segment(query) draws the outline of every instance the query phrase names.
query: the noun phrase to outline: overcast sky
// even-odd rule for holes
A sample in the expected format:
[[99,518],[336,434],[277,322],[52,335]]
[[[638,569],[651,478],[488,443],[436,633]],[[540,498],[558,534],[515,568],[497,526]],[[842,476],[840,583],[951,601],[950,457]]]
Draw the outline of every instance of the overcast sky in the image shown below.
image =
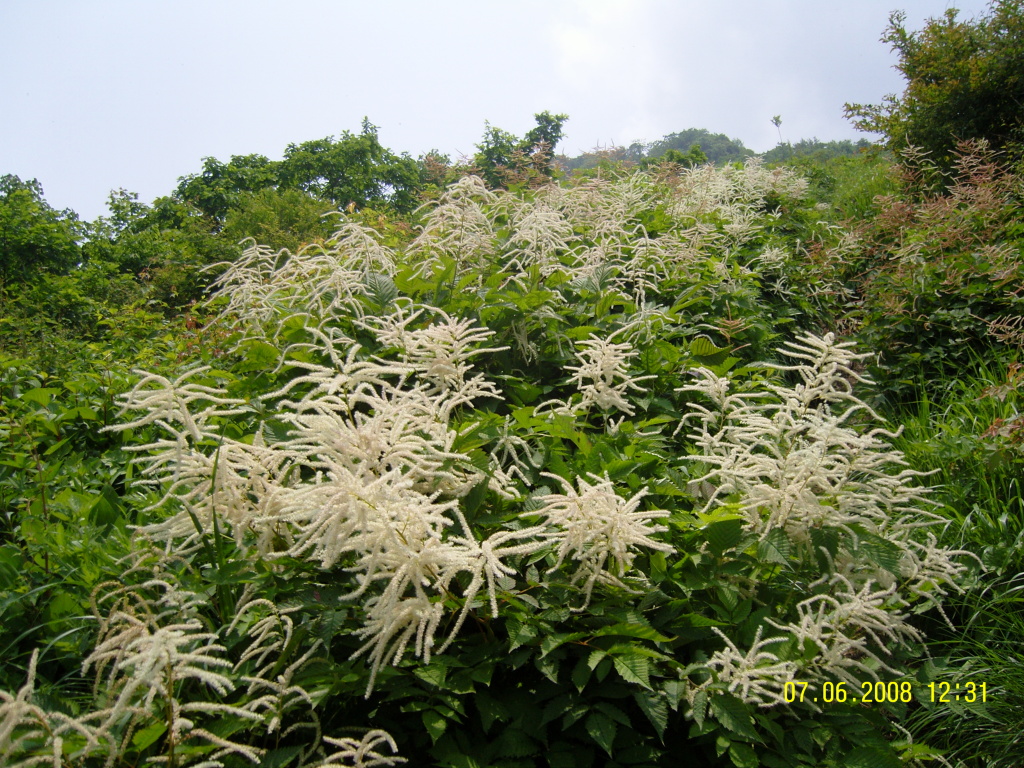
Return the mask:
[[572,156],[599,146],[654,140],[693,127],[724,133],[761,152],[780,140],[771,117],[780,114],[783,140],[862,138],[843,118],[843,102],[875,103],[903,88],[891,51],[880,40],[891,10],[906,10],[908,28],[917,29],[952,5],[973,18],[987,8],[985,0],[407,0],[119,0],[0,0],[0,173],[39,179],[51,206],[74,208],[84,220],[102,215],[109,190],[124,187],[147,201],[172,191],[179,176],[200,171],[202,158],[258,153],[279,160],[286,145],[359,130],[364,115],[377,125],[383,145],[416,157],[434,148],[455,157],[472,154],[487,122],[520,135],[533,126],[533,114],[545,110],[569,114],[560,151]]

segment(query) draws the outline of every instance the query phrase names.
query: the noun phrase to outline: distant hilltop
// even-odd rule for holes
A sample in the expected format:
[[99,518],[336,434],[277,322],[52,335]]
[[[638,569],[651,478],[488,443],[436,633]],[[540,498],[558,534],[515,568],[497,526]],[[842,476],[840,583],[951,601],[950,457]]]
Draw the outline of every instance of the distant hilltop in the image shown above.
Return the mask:
[[[556,159],[567,171],[595,167],[602,161],[627,161],[642,165],[666,159],[692,163],[696,161],[718,164],[741,161],[759,154],[744,145],[741,140],[703,129],[693,128],[668,135],[657,141],[649,143],[635,142],[626,147],[612,146],[584,153],[576,157],[560,156]],[[782,143],[760,155],[766,162],[779,162],[799,157],[817,156],[821,159],[839,156],[853,156],[873,145],[864,138],[854,142],[848,140],[823,142],[815,138],[801,140],[795,144]]]

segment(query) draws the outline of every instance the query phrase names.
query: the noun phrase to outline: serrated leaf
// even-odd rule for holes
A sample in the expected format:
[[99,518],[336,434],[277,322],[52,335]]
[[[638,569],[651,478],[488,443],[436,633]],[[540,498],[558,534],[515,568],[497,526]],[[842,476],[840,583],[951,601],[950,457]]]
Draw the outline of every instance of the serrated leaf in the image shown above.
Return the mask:
[[24,400],[35,403],[44,407],[48,405],[52,396],[61,392],[61,390],[57,388],[39,387],[22,392],[19,397]]
[[535,667],[546,677],[553,683],[558,684],[558,675],[560,663],[560,659],[554,656],[548,656],[546,657],[538,657],[535,661]]
[[433,686],[439,688],[443,687],[448,671],[447,667],[436,664],[432,664],[427,666],[417,666],[412,670],[415,676]]
[[259,765],[259,768],[286,768],[294,759],[300,755],[303,750],[303,746],[288,746],[271,750],[265,753]]
[[105,483],[99,494],[92,505],[89,514],[89,519],[98,526],[105,528],[114,524],[123,514],[123,506],[120,498],[111,485]]
[[510,727],[501,733],[494,745],[496,757],[524,757],[535,754],[537,750],[536,742],[519,728]]
[[588,733],[599,746],[611,757],[612,755],[612,747],[617,731],[617,725],[611,718],[604,714],[599,712],[594,712],[588,716],[585,723],[585,727]]
[[552,699],[544,708],[539,725],[542,727],[548,723],[562,716],[566,711],[572,700],[568,694],[563,694]]
[[710,697],[711,710],[716,719],[728,730],[741,736],[756,741],[758,737],[749,707],[736,697],[726,693],[718,693]]
[[736,546],[740,541],[742,533],[743,518],[728,518],[713,522],[704,527],[703,532],[713,553],[719,555]]
[[480,717],[482,727],[485,733],[489,731],[493,723],[497,720],[504,720],[508,718],[508,711],[502,703],[486,693],[481,691],[476,697],[476,704]]
[[157,721],[148,726],[135,732],[132,737],[132,743],[138,750],[144,750],[154,743],[166,732],[167,728],[166,723],[161,721]]
[[705,335],[701,335],[691,340],[689,347],[690,353],[696,357],[711,357],[730,350],[730,347],[721,348],[714,344],[709,337]]
[[364,279],[365,294],[379,310],[385,310],[398,298],[398,290],[393,280],[385,274],[369,272]]
[[601,629],[594,633],[594,636],[615,636],[630,637],[649,640],[657,642],[668,642],[671,638],[665,636],[659,633],[651,627],[645,624],[633,623],[618,623]]
[[904,554],[902,548],[895,543],[868,531],[857,531],[859,545],[856,552],[862,553],[872,562],[893,574],[899,574],[900,564]]
[[647,689],[651,689],[649,678],[649,661],[647,657],[637,654],[613,655],[612,660],[618,673],[628,682],[636,683]]
[[590,678],[592,669],[584,659],[580,659],[575,666],[571,674],[571,678],[572,682],[579,692],[583,690]]
[[637,693],[632,696],[654,728],[661,740],[668,724],[669,710],[668,702],[664,696],[651,693]]
[[567,642],[573,642],[587,636],[586,633],[570,633],[551,635],[546,636],[541,642],[540,646],[541,650],[541,657],[545,656],[549,653]]
[[702,729],[705,720],[708,700],[707,691],[702,688],[696,692],[693,699],[692,710],[694,720],[697,726]]
[[788,536],[782,528],[773,528],[758,544],[758,557],[761,561],[788,564],[791,551],[791,543]]
[[512,651],[529,642],[536,638],[537,631],[535,626],[526,624],[513,617],[506,618],[506,628],[509,634],[510,646],[509,650]]
[[862,746],[854,749],[846,756],[840,764],[844,768],[902,768],[903,764],[891,751],[871,746]]
[[631,723],[628,716],[619,708],[607,702],[599,702],[594,705],[594,709],[607,715],[615,721],[627,727],[631,727]]
[[760,764],[757,753],[752,747],[747,744],[740,742],[731,742],[729,749],[729,753],[730,759],[736,768],[759,768]]
[[591,707],[585,702],[575,702],[569,709],[565,711],[562,721],[563,730],[567,729],[576,722],[591,712]]
[[278,363],[281,357],[281,351],[272,345],[260,340],[253,340],[246,343],[241,351],[245,360],[234,367],[236,372],[244,372],[266,370],[274,368]]

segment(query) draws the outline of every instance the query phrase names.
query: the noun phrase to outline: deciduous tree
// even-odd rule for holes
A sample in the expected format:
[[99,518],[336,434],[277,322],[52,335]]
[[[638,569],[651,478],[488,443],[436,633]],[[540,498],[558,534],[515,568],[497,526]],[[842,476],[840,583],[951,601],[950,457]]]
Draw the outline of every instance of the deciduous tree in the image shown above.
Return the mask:
[[41,272],[63,273],[76,264],[80,257],[79,238],[84,234],[77,215],[71,210],[57,211],[45,201],[41,184],[35,179],[24,181],[14,175],[0,176],[0,292],[9,284],[30,281]]
[[940,19],[930,19],[919,33],[906,30],[906,14],[897,10],[890,16],[888,28],[882,38],[900,57],[896,67],[907,80],[903,96],[889,95],[881,105],[846,104],[846,113],[859,129],[882,134],[885,144],[896,152],[912,144],[930,153],[932,160],[950,169],[958,140],[985,139],[995,150],[1012,149],[1019,155],[1024,133],[1024,4],[1020,0],[991,0],[987,14],[973,20],[960,20],[956,9],[948,9]]

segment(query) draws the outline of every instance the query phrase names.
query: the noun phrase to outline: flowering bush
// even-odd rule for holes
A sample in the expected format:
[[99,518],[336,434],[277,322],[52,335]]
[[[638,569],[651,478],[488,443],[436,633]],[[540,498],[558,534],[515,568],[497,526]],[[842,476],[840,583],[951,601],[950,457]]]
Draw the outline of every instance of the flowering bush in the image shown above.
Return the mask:
[[254,245],[221,275],[212,305],[235,334],[232,359],[170,377],[146,372],[123,398],[120,431],[133,433],[140,492],[148,495],[125,573],[95,593],[98,639],[82,670],[98,675],[96,694],[74,719],[26,705],[32,684],[3,698],[0,753],[17,766],[59,760],[188,765],[383,765],[418,754],[438,765],[674,765],[682,748],[739,766],[893,764],[901,750],[880,712],[906,703],[822,706],[788,696],[786,682],[845,684],[902,679],[920,648],[911,613],[934,606],[963,578],[970,561],[937,545],[927,496],[860,398],[862,356],[830,335],[796,334],[766,366],[779,326],[793,321],[764,277],[800,261],[785,249],[770,199],[800,206],[801,182],[752,162],[741,168],[692,169],[669,181],[639,174],[515,196],[464,178],[421,215],[421,232],[405,247],[391,247],[357,221],[347,221],[328,248],[273,254]]

